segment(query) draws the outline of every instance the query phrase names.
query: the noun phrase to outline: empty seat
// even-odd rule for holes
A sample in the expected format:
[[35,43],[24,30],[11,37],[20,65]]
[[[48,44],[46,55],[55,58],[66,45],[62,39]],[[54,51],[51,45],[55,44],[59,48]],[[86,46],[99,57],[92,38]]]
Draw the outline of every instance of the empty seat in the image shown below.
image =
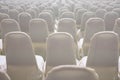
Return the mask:
[[61,8],[59,8],[59,16],[63,14],[65,12],[69,12],[69,10],[67,8],[63,7]]
[[80,28],[84,36],[85,25],[88,19],[91,18],[95,17],[95,14],[92,12],[86,12],[82,15]]
[[45,60],[46,58],[46,40],[49,34],[48,26],[46,21],[43,19],[33,19],[30,21],[29,32],[30,36],[32,40],[34,49],[36,54],[41,55]]
[[75,17],[76,19],[76,24],[80,26],[77,27],[80,28],[81,21],[82,15],[86,12],[88,11],[85,9],[79,9],[76,13]]
[[[1,33],[2,43],[2,47],[4,47],[4,39],[5,35],[9,32],[16,31],[21,31],[19,26],[18,22],[13,19],[5,19],[1,21]],[[4,48],[2,51],[2,54],[4,54]]]
[[119,18],[120,16],[120,8],[116,8],[114,9],[113,10],[113,11],[119,14]]
[[51,14],[54,20],[55,20],[55,16],[53,11],[50,9],[45,10],[47,9],[43,10],[42,12],[47,12]]
[[98,17],[104,19],[104,16],[107,11],[104,9],[99,9],[94,13],[96,13],[96,17]]
[[86,56],[88,55],[88,52],[91,38],[94,34],[98,32],[106,30],[105,29],[105,24],[103,19],[99,18],[92,18],[88,19],[88,21],[86,22],[86,26],[84,35],[84,39],[82,47],[83,49],[83,55]]
[[10,33],[6,34],[4,42],[5,42],[5,46],[4,47],[6,56],[7,68],[7,72],[8,74],[11,78],[11,80],[32,80],[30,79],[34,80],[38,80],[42,77],[42,73],[38,68],[36,61],[34,52],[33,50],[31,38],[25,33],[23,32],[8,32]]
[[118,59],[119,55],[118,57],[119,52],[118,45],[118,35],[115,33],[111,31],[102,31],[104,32],[99,32],[94,35],[91,40],[90,48],[89,50],[88,57],[86,65],[88,67],[94,68],[98,74],[100,79],[101,80],[118,80]]
[[54,15],[57,19],[58,14],[58,10],[59,8],[57,4],[55,2],[54,4],[53,2],[52,7],[54,14]]
[[8,13],[11,19],[16,19],[14,20],[18,21],[18,16],[19,12],[15,9],[13,9],[9,10],[9,13]]
[[9,13],[8,13],[11,19],[16,19],[14,20],[18,21],[18,16],[19,12],[15,9],[13,9],[9,10]]
[[73,35],[71,35],[68,33],[63,32],[59,32],[57,33],[53,33],[48,36],[47,42],[47,46],[46,61],[46,72],[53,68],[54,67],[60,65],[76,65],[75,55],[74,48],[74,40],[72,36]]
[[59,20],[58,25],[57,31],[60,32],[66,32],[72,35],[73,36],[75,45],[74,46],[76,50],[76,57],[79,57],[78,53],[78,49],[77,40],[78,42],[77,37],[77,32],[76,23],[74,19],[68,18],[63,18]]
[[4,13],[0,13],[0,22],[4,19],[8,19],[9,17],[9,15]]
[[89,10],[93,12],[97,12],[95,11],[99,8],[95,5],[91,5],[90,7],[89,5]]
[[0,80],[11,80],[7,73],[3,71],[0,71]]
[[40,12],[38,7],[37,9],[37,6],[35,6],[31,8],[32,10],[36,12],[36,18],[38,18]]
[[16,31],[20,31],[20,27],[17,21],[12,19],[4,19],[3,21],[2,19],[1,25],[1,29],[2,39],[4,39],[5,34],[9,32]]
[[16,8],[17,12],[18,10],[20,14],[21,13],[25,10],[23,8],[19,6],[19,7]]
[[8,14],[8,10],[10,9],[4,7],[0,9],[0,13],[3,13]]
[[25,32],[29,34],[29,23],[32,18],[30,14],[26,12],[23,12],[19,14],[18,17],[21,30],[21,31]]
[[98,74],[95,72],[96,71],[90,68],[84,68],[76,66],[68,65],[65,66],[64,64],[63,66],[59,66],[55,67],[51,70],[49,71],[47,76],[45,80],[99,80]]
[[112,31],[115,23],[115,20],[120,16],[115,12],[107,12],[104,17],[105,23],[105,30],[108,31]]
[[108,12],[112,11],[114,8],[111,6],[106,6],[106,8],[105,8],[107,11]]
[[[9,15],[4,13],[0,13],[0,24],[2,20],[10,18],[9,17]],[[0,33],[1,33],[1,26],[0,28]],[[0,34],[0,38],[1,38],[1,34]]]
[[62,18],[70,18],[75,19],[75,16],[73,12],[67,11],[68,12],[63,12],[60,16],[59,18],[61,19]]
[[52,15],[48,12],[43,12],[39,14],[39,18],[43,19],[47,22],[48,26],[49,32],[54,32],[54,21]]
[[37,8],[39,8],[39,12],[42,12],[45,8],[45,6],[43,5],[41,5]]
[[60,32],[66,32],[70,33],[73,37],[76,42],[77,40],[77,33],[76,35],[77,32],[76,23],[74,19],[67,18],[63,18],[58,21],[58,26],[57,31]]
[[32,19],[36,18],[37,16],[35,11],[31,9],[29,9],[25,12],[27,12],[31,15]]

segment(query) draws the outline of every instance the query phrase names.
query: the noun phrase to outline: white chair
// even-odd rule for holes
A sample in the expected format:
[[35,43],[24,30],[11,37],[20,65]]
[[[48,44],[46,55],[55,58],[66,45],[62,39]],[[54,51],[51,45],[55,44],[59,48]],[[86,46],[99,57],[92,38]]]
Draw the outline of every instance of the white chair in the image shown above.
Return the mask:
[[64,12],[60,15],[59,19],[66,18],[76,19],[75,18],[75,16],[73,12],[67,11],[65,12]]
[[32,40],[33,47],[35,51],[36,54],[41,55],[44,59],[45,61],[46,57],[46,40],[49,34],[48,26],[46,21],[43,19],[32,19],[29,24],[29,34]]
[[18,20],[20,25],[21,31],[25,32],[29,34],[29,23],[32,18],[30,14],[26,12],[23,12],[18,15]]
[[114,27],[115,21],[119,16],[116,12],[107,12],[104,17],[105,25],[105,30],[108,31],[112,31]]
[[55,67],[49,71],[47,76],[45,80],[99,80],[98,74],[95,72],[96,71],[90,68],[85,67],[87,68],[85,68],[71,65],[61,65],[63,66],[59,66]]
[[89,67],[94,68],[98,74],[100,79],[101,80],[118,80],[118,59],[119,55],[118,57],[119,52],[118,45],[118,35],[115,33],[111,31],[102,31],[104,32],[99,32],[97,33],[92,37],[89,51],[88,56],[86,63],[86,66]]
[[117,13],[119,16],[120,18],[120,8],[114,8],[113,11]]
[[85,25],[86,23],[89,18],[91,18],[95,17],[95,14],[92,12],[86,12],[82,15],[80,28],[84,35]]
[[0,9],[0,13],[7,14],[8,14],[8,10],[10,9],[4,7]]
[[96,9],[95,15],[96,13],[96,17],[98,17],[104,19],[104,16],[107,11],[104,9],[98,9],[97,11]]
[[76,50],[76,57],[80,58],[79,57],[78,50],[77,40],[78,42],[78,37],[77,32],[76,23],[74,19],[68,18],[63,18],[59,20],[58,25],[57,32],[66,32],[72,35],[74,39],[74,46]]
[[39,70],[37,64],[35,57],[34,51],[33,50],[31,38],[25,33],[23,32],[8,32],[10,33],[6,34],[4,42],[5,43],[4,46],[6,58],[7,66],[7,72],[8,74],[11,78],[11,80],[38,80],[42,78],[42,71]]
[[57,31],[60,32],[66,32],[72,35],[76,43],[77,41],[77,32],[76,23],[74,19],[67,18],[63,18],[58,21],[58,26]]
[[16,19],[14,20],[18,21],[18,16],[19,12],[15,9],[11,9],[11,11],[10,9],[8,13],[11,19]]
[[31,15],[32,19],[36,18],[37,16],[36,12],[34,11],[36,10],[30,9],[29,9],[25,12],[27,12]]
[[46,72],[47,72],[54,67],[60,65],[76,65],[75,52],[74,45],[74,41],[73,37],[69,34],[64,32],[57,32],[59,33],[54,33],[49,35],[47,41],[47,46],[46,61],[46,70],[45,68]]
[[9,19],[10,18],[8,14],[2,13],[0,13],[0,22],[4,19]]
[[20,31],[20,27],[17,21],[13,19],[4,19],[3,21],[2,19],[1,26],[1,36],[3,40],[5,35],[6,34],[9,32],[16,31]]
[[88,11],[85,9],[79,9],[76,13],[75,17],[76,19],[76,23],[78,26],[79,29],[80,27],[82,15],[86,12]]
[[3,48],[4,44],[4,39],[5,35],[9,32],[16,31],[21,31],[20,28],[20,27],[17,21],[13,19],[5,19],[1,21],[1,26],[0,24],[1,29],[1,33],[2,43],[1,42],[2,46],[2,54],[4,54],[4,48],[3,50],[4,46]]
[[103,19],[99,18],[92,18],[88,19],[88,21],[86,23],[86,27],[85,25],[86,29],[85,27],[84,38],[82,48],[83,52],[82,52],[85,57],[86,55],[87,57],[89,48],[90,42],[90,40],[93,35],[98,32],[106,30],[105,29],[105,24]]
[[38,7],[36,6],[32,7],[31,6],[31,10],[35,11],[36,15],[36,18],[38,18],[40,11]]
[[50,10],[49,8],[42,11],[43,12],[47,12],[51,14],[53,18],[53,20],[55,20],[55,16],[53,11],[50,7]]
[[47,22],[48,26],[49,32],[54,32],[54,20],[52,16],[49,12],[42,12],[39,14],[39,18],[43,19]]

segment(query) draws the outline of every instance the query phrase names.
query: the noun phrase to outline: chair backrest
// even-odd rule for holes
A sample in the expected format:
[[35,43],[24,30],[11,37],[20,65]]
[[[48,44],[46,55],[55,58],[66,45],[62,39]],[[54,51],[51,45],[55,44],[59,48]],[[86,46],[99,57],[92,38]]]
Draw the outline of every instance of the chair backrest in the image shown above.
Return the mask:
[[95,14],[92,12],[86,12],[82,15],[81,22],[81,26],[80,27],[81,31],[84,31],[85,29],[85,25],[88,19],[91,18],[95,17]]
[[26,12],[23,12],[19,14],[18,17],[21,30],[22,31],[28,33],[29,33],[29,23],[32,18],[30,14]]
[[105,8],[107,11],[108,12],[112,11],[114,8],[113,6],[106,6]]
[[0,80],[11,80],[7,73],[3,71],[0,71]]
[[80,9],[76,12],[75,17],[77,26],[78,25],[82,24],[81,23],[81,21],[82,15],[86,12],[88,11],[85,9]]
[[48,36],[49,33],[48,28],[47,22],[43,19],[32,19],[30,22],[29,29],[29,33],[31,37],[33,42],[46,42],[46,40]]
[[9,15],[4,13],[0,13],[0,22],[4,19],[8,19],[9,17]]
[[36,18],[37,16],[36,12],[32,9],[29,9],[25,11],[27,12],[31,15],[32,19]]
[[60,16],[59,18],[61,19],[62,18],[70,18],[75,19],[75,16],[73,12],[67,11],[68,12],[63,12]]
[[107,11],[104,9],[99,9],[94,13],[96,13],[96,17],[98,17],[104,19],[104,16]]
[[57,19],[58,14],[58,10],[59,8],[57,4],[55,3],[53,3],[51,7],[52,7],[54,14],[54,15]]
[[3,13],[8,14],[9,9],[4,7],[0,9],[0,13]]
[[37,8],[39,8],[39,12],[42,12],[45,8],[45,6],[43,5],[41,5]]
[[9,10],[9,13],[8,13],[11,19],[16,19],[14,20],[18,21],[18,16],[19,12],[15,9],[13,9]]
[[105,24],[103,19],[99,18],[92,18],[88,19],[88,21],[86,22],[86,26],[84,36],[83,46],[83,50],[84,56],[87,56],[89,48],[90,42],[91,37],[96,33],[102,31],[106,30],[105,29]]
[[120,16],[115,12],[107,12],[104,17],[105,23],[105,30],[108,31],[112,31],[115,23],[115,20]]
[[118,77],[118,56],[119,52],[118,45],[118,38],[119,38],[117,34],[111,31],[102,31],[104,32],[99,32],[97,33],[92,37],[89,51],[88,55],[87,64],[86,63],[87,67],[91,67],[95,69],[98,74],[99,74],[100,80],[112,80]]
[[76,23],[74,19],[67,18],[63,18],[59,20],[58,25],[57,31],[60,32],[66,32],[72,35],[75,41],[76,41],[77,36],[76,35],[77,32]]
[[71,65],[62,65],[64,66],[59,66],[55,67],[51,70],[49,71],[47,76],[45,80],[99,80],[98,74],[95,72],[96,71],[90,68],[84,67],[85,68]]
[[54,31],[54,23],[52,15],[48,12],[43,12],[39,14],[39,18],[43,19],[47,22],[49,31],[52,32]]
[[30,22],[29,30],[29,34],[32,40],[34,49],[36,54],[39,55],[41,55],[45,60],[46,58],[46,41],[49,34],[48,26],[46,21],[43,19],[32,19]]
[[54,20],[55,20],[55,16],[53,10],[49,9],[46,9],[41,12],[47,12],[51,14]]
[[46,61],[46,72],[52,68],[52,67],[60,65],[75,65],[76,63],[75,59],[74,44],[74,40],[72,36],[73,35],[71,35],[68,33],[63,32],[59,32],[57,33],[53,33],[48,36],[47,42],[47,46]]
[[20,29],[19,25],[17,21],[12,19],[4,19],[3,21],[2,19],[1,25],[1,29],[2,39],[4,39],[4,36],[9,32],[16,31],[20,31]]
[[69,10],[65,7],[61,7],[63,8],[59,8],[59,16],[63,14],[65,12],[69,12]]
[[35,7],[30,8],[34,11],[35,11],[36,15],[36,17],[37,19],[40,12],[38,7],[37,6]]
[[114,8],[113,11],[119,14],[119,18],[120,16],[120,8]]
[[20,14],[21,13],[25,10],[23,8],[19,6],[19,7],[16,8],[17,12],[18,10]]
[[[15,31],[17,32],[10,32],[7,34],[6,34],[4,42],[5,42],[4,46],[6,58],[7,66],[7,72],[8,74],[11,78],[11,80],[28,80],[38,77],[38,72],[39,74],[38,67],[36,61],[34,52],[33,50],[31,38],[26,33],[22,32]],[[40,77],[40,74],[39,75]]]

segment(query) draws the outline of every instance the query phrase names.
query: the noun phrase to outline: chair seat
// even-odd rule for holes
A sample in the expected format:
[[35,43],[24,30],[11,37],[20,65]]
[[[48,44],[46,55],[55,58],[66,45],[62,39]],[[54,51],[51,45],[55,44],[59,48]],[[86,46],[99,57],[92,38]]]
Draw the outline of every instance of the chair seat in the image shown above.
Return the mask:
[[[6,60],[6,56],[4,55],[0,55],[0,70],[2,70],[6,71],[7,67]],[[43,72],[44,65],[44,61],[42,57],[37,55],[36,56],[35,55],[36,59],[39,70]]]

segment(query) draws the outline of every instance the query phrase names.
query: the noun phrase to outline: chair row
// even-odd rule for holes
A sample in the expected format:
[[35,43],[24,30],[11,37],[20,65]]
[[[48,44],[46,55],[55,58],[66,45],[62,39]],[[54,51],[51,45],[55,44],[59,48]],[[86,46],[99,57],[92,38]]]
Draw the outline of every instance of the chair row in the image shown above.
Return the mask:
[[[95,71],[95,70],[91,68],[86,68],[88,67],[84,68],[71,65],[65,65],[63,66],[59,66],[55,67],[50,71],[49,72],[47,75],[48,76],[44,79],[42,80],[81,80],[79,79],[86,80],[99,80],[99,76],[98,75]],[[0,79],[3,80],[14,80],[12,79],[11,79],[7,73],[2,71],[0,71]],[[41,79],[33,78],[34,76],[31,77],[27,79],[23,79],[26,80],[39,80]]]
[[75,65],[80,67],[82,63],[83,64],[86,64],[86,66],[91,68],[95,69],[95,70],[99,76],[99,79],[102,80],[109,80],[118,79],[119,68],[120,66],[118,68],[119,62],[118,64],[119,59],[119,55],[118,40],[119,40],[118,36],[115,32],[109,31],[104,31],[96,33],[92,38],[90,44],[89,54],[87,59],[84,59],[84,56],[83,58],[80,62],[76,60],[75,53],[74,40],[72,36],[68,33],[62,32],[54,33],[48,36],[47,43],[46,62],[44,62],[42,58],[39,55],[39,58],[37,58],[36,59],[34,50],[32,46],[32,41],[29,35],[23,32],[16,31],[14,32],[10,32],[6,34],[4,41],[4,49],[6,57],[4,57],[4,60],[6,60],[6,64],[4,63],[7,67],[6,68],[8,74],[11,78],[12,80],[17,79],[17,80],[21,79],[25,80],[29,78],[29,79],[33,78],[38,79],[44,78],[52,68],[61,65]]
[[[73,19],[63,18],[65,19],[61,19],[57,25],[58,25],[55,30],[55,32],[65,32],[69,33],[73,36],[75,44],[76,50],[76,56],[77,56],[79,60],[81,58],[79,57],[87,56],[89,48],[90,40],[92,36],[96,33],[101,31],[105,31],[105,24],[103,19],[99,18],[92,18],[88,19],[87,23],[86,21],[86,26],[85,30],[83,34],[83,37],[81,36],[82,34],[79,30],[77,30],[75,21]],[[45,60],[46,56],[45,57],[46,49],[46,38],[51,34],[48,29],[48,26],[46,21],[42,19],[32,19],[29,23],[29,33],[26,34],[29,34],[32,39],[33,46],[35,50],[35,53],[42,56]],[[21,31],[21,28],[20,28],[18,23],[15,20],[11,19],[4,19],[3,21],[2,19],[1,26],[1,36],[3,40],[5,35],[5,34],[12,31]],[[120,19],[118,19],[120,18],[116,19],[114,27],[112,31],[116,32],[119,36],[120,35],[119,30],[119,25],[120,27],[119,23]],[[82,44],[79,45],[82,39],[83,40]],[[81,46],[83,47],[80,47]]]

